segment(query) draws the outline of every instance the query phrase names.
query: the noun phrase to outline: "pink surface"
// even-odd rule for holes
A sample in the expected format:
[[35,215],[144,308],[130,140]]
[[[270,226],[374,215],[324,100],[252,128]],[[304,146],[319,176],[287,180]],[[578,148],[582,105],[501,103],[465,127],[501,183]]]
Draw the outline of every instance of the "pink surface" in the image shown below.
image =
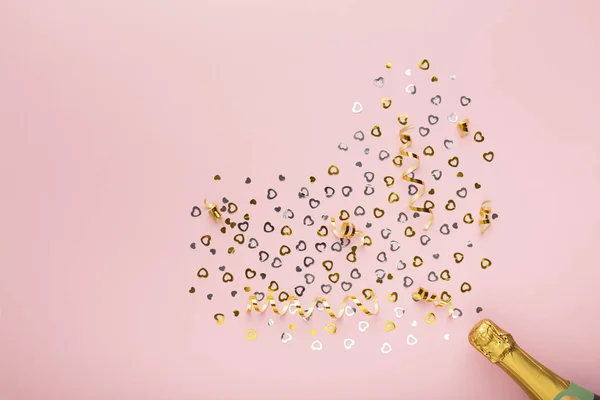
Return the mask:
[[[600,219],[594,209],[600,198],[599,137],[594,119],[598,109],[597,5],[593,2],[505,1],[486,6],[481,2],[382,1],[277,2],[58,0],[53,2],[5,1],[0,8],[0,106],[2,209],[0,252],[0,399],[276,399],[525,398],[503,373],[470,348],[465,335],[478,318],[489,317],[514,334],[522,346],[560,374],[599,393],[598,305],[594,299],[600,274],[597,263]],[[344,171],[352,168],[353,158],[341,158],[335,146],[358,129],[367,130],[385,115],[377,103],[385,90],[373,87],[371,80],[381,75],[394,82],[385,96],[405,100],[404,85],[414,82],[425,89],[428,74],[417,74],[417,61],[429,58],[443,88],[450,88],[449,74],[456,74],[457,93],[474,99],[468,110],[497,158],[482,168],[479,146],[460,143],[461,161],[484,185],[481,192],[471,193],[459,215],[488,196],[500,217],[472,249],[470,269],[453,275],[452,290],[468,279],[474,290],[458,298],[466,316],[454,321],[440,316],[432,327],[422,322],[428,306],[409,304],[406,288],[400,290],[407,313],[394,332],[385,333],[380,325],[393,314],[383,295],[394,285],[382,289],[382,312],[364,334],[355,329],[359,315],[341,321],[336,336],[323,333],[324,316],[309,322],[320,331],[314,338],[295,316],[288,315],[269,328],[263,315],[230,317],[230,309],[244,307],[244,296],[230,297],[227,288],[212,275],[215,297],[210,303],[194,272],[203,265],[213,270],[228,257],[188,248],[209,225],[189,217],[190,208],[207,198],[247,198],[277,183],[281,195],[296,203],[295,193],[312,173],[325,180],[325,168],[336,161]],[[447,262],[459,244],[459,237],[435,245]],[[278,337],[292,321],[298,325],[293,341],[283,346]],[[299,278],[292,270],[279,272],[277,279],[291,288]],[[488,255],[495,265],[481,272],[475,260]],[[219,310],[228,314],[226,323],[217,327],[211,316]],[[365,113],[356,116],[349,111],[354,100],[365,104]],[[256,328],[260,338],[249,343],[243,337],[247,328]],[[341,346],[346,336],[357,340],[351,352]],[[409,332],[420,337],[415,347],[405,345]],[[387,356],[378,351],[385,340],[394,348]],[[309,350],[313,339],[322,340],[323,351]],[[249,265],[229,264],[227,270],[240,271]],[[403,112],[400,101],[394,103],[392,114]],[[413,81],[403,74],[405,67],[413,69]],[[225,178],[217,184],[211,178],[216,172]],[[391,147],[396,135],[381,138]],[[242,183],[247,175],[254,180],[249,188]],[[192,284],[199,290],[194,296],[186,292]],[[387,60],[395,64],[391,71],[382,68]],[[405,259],[417,253],[409,244]],[[415,284],[426,283],[425,270]],[[427,90],[418,93],[427,104]],[[434,186],[449,191],[455,186]]]

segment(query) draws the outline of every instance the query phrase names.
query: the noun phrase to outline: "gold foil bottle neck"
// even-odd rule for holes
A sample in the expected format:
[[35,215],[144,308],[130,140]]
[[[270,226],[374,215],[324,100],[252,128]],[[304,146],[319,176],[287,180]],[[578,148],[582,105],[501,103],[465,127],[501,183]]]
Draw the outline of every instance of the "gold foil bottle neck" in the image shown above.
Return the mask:
[[469,341],[473,347],[474,347],[485,356],[493,363],[497,363],[503,360],[506,355],[510,352],[515,344],[515,342],[511,334],[503,330],[490,319],[483,319],[473,327],[469,334]]

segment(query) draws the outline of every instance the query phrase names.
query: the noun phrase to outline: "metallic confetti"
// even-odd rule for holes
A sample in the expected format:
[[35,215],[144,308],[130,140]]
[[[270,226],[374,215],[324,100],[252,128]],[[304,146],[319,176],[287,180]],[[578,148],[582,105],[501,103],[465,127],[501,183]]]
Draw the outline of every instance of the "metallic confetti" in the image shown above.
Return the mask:
[[387,332],[389,332],[395,329],[396,327],[395,323],[393,321],[389,320],[387,320],[384,325],[384,330]]
[[432,324],[436,322],[436,315],[433,313],[431,312],[426,316],[425,321],[426,323],[431,324]]
[[354,102],[352,108],[352,112],[356,114],[360,113],[363,111],[363,107],[361,103],[359,102]]
[[483,258],[481,261],[481,265],[480,263],[482,269],[486,269],[490,267],[492,265],[492,261],[491,260],[487,258]]
[[252,340],[257,338],[257,334],[255,330],[251,329],[248,329],[245,336],[247,340]]
[[425,59],[419,63],[419,68],[423,70],[428,70],[430,66],[429,60]]
[[224,324],[225,318],[224,314],[220,313],[216,313],[218,314],[215,314],[213,318],[214,318],[218,325]]
[[350,350],[355,343],[355,341],[354,340],[350,338],[345,338],[343,344],[344,342],[344,347],[348,350]]
[[392,348],[390,344],[386,342],[384,342],[381,348],[381,352],[384,354],[389,354],[392,350]]
[[474,136],[474,141],[477,142],[482,142],[486,139],[480,131],[477,131]]
[[384,109],[388,109],[391,105],[392,104],[392,100],[388,98],[382,98],[381,101],[381,103]]
[[492,162],[494,158],[494,154],[491,150],[490,152],[484,153],[483,156],[484,160],[488,162]]

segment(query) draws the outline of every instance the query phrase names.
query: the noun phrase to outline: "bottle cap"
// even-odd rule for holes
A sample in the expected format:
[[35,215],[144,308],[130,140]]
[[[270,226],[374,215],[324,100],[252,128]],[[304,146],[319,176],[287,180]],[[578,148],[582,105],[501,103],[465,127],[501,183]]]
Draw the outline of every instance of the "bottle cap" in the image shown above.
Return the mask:
[[473,347],[474,347],[485,356],[493,363],[497,363],[503,360],[505,356],[509,353],[515,344],[515,342],[512,335],[503,330],[490,319],[484,319],[477,323],[472,329],[469,334],[469,341]]

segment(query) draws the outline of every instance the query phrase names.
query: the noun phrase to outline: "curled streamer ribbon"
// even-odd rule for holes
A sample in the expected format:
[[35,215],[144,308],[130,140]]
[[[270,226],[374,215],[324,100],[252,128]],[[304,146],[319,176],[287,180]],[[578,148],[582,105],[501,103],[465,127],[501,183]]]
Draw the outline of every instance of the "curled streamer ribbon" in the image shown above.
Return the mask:
[[208,210],[208,212],[213,218],[216,222],[221,222],[221,218],[222,216],[216,204],[208,203],[207,202],[205,198],[204,200],[204,204],[205,206]]
[[254,294],[248,297],[247,312],[254,310],[261,313],[266,311],[270,304],[273,311],[276,315],[285,315],[289,308],[295,306],[298,314],[304,318],[310,318],[318,303],[322,303],[329,316],[335,319],[340,319],[344,315],[346,307],[350,299],[364,314],[371,316],[375,315],[379,312],[379,307],[377,298],[372,290],[366,289],[370,291],[370,297],[373,301],[373,311],[369,311],[356,296],[346,296],[343,301],[340,310],[337,314],[333,311],[326,298],[320,297],[316,297],[312,302],[308,310],[304,311],[297,296],[289,296],[288,299],[282,302],[282,308],[278,309],[274,296],[270,294],[267,295],[264,305],[261,307],[257,298]]
[[412,145],[411,136],[406,132],[415,127],[411,126],[405,126],[400,129],[400,138],[402,145],[400,149],[400,154],[403,156],[407,156],[416,159],[416,163],[407,169],[402,174],[402,178],[407,181],[421,185],[422,187],[418,189],[417,193],[411,197],[408,204],[410,209],[414,211],[430,213],[430,217],[424,227],[425,230],[429,229],[434,219],[434,215],[431,208],[413,206],[417,199],[425,194],[426,188],[425,184],[422,180],[415,178],[411,178],[409,175],[419,168],[420,163],[419,156],[414,153],[405,150]]
[[437,294],[433,294],[429,295],[429,291],[422,287],[419,287],[417,291],[412,294],[413,300],[418,301],[425,302],[429,302],[433,303],[437,307],[443,307],[447,305],[449,307],[448,311],[448,315],[452,316],[454,310],[451,301],[451,296],[447,292],[443,292],[439,299]]
[[356,234],[360,235],[360,246],[363,246],[365,243],[365,236],[363,231],[357,230],[354,224],[350,222],[346,221],[342,222],[341,226],[339,228],[339,233],[336,224],[335,217],[330,218],[332,227],[332,231],[337,238],[341,238],[352,239]]
[[480,215],[481,217],[479,221],[481,233],[485,232],[485,230],[489,227],[491,222],[489,216],[490,215],[492,211],[491,206],[487,205],[492,203],[488,199],[481,204],[480,211]]

